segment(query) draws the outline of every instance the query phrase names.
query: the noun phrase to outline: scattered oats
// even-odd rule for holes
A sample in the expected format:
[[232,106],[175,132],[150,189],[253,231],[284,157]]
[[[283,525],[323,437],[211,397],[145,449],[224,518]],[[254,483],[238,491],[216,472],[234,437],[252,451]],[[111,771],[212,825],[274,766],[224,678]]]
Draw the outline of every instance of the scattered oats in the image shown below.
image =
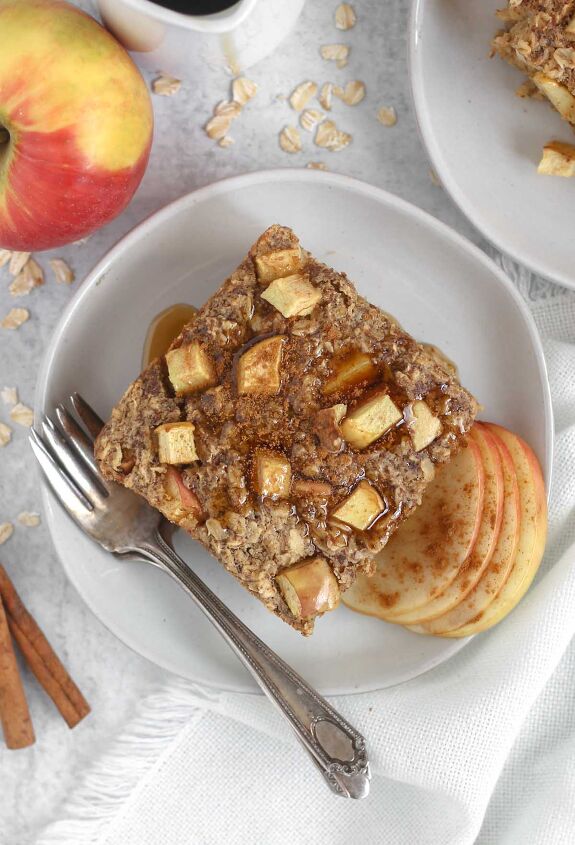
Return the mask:
[[554,58],[558,65],[563,69],[567,68],[571,69],[575,68],[575,49],[571,48],[557,48],[553,54]]
[[220,139],[218,143],[219,147],[224,148],[228,148],[233,145],[235,141],[232,137],[228,136],[224,136],[224,137]]
[[29,258],[23,268],[9,287],[10,293],[14,296],[20,296],[27,295],[35,288],[44,284],[44,274],[42,269],[33,258]]
[[438,187],[442,187],[442,184],[437,174],[433,168],[429,168],[429,176],[432,183],[433,184]]
[[0,268],[4,266],[11,260],[12,256],[12,251],[4,249],[0,249]]
[[326,171],[328,169],[326,165],[322,162],[316,161],[311,161],[307,163],[306,167],[310,169]]
[[50,259],[49,264],[58,283],[71,284],[74,282],[75,278],[74,270],[62,259]]
[[257,91],[257,85],[252,81],[244,77],[241,77],[234,80],[232,84],[232,90],[233,100],[240,104],[241,106],[245,105],[248,101],[254,97]]
[[152,83],[152,89],[153,93],[163,96],[172,96],[178,92],[182,84],[181,80],[170,75],[161,73]]
[[30,427],[32,426],[34,417],[32,409],[19,402],[11,409],[9,416],[15,422],[23,426]]
[[350,50],[349,46],[342,44],[332,44],[330,45],[325,45],[320,48],[321,55],[324,60],[335,61],[338,68],[342,68],[346,66],[348,61]]
[[335,14],[335,25],[337,29],[345,31],[354,27],[357,21],[356,14],[353,7],[347,3],[342,3],[337,8]]
[[23,308],[12,308],[0,323],[0,327],[7,329],[14,330],[18,328],[29,319],[30,315],[28,310]]
[[14,530],[12,523],[6,522],[1,524],[0,525],[0,545],[6,542],[11,536]]
[[221,101],[214,109],[214,115],[227,117],[234,119],[240,115],[242,108],[241,104],[235,101]]
[[214,115],[207,123],[204,128],[209,138],[216,140],[220,140],[226,136],[231,124],[233,118],[229,116]]
[[300,123],[303,129],[307,131],[312,132],[318,124],[322,122],[325,117],[324,113],[316,109],[305,109],[300,116]]
[[301,151],[302,147],[300,134],[297,128],[292,126],[285,126],[281,132],[279,138],[280,147],[287,153],[296,153]]
[[357,81],[351,81],[346,84],[345,89],[338,87],[334,88],[333,93],[335,95],[342,99],[347,105],[354,106],[360,103],[365,98],[366,92],[366,88],[364,83],[356,80]]
[[17,276],[23,268],[31,256],[31,252],[12,252],[9,267],[9,271],[12,276]]
[[10,427],[0,421],[0,447],[4,447],[10,442],[12,433]]
[[0,396],[4,404],[9,405],[15,405],[18,401],[18,397],[17,388],[13,387],[4,387],[0,392]]
[[300,112],[305,108],[311,98],[315,96],[318,90],[317,84],[311,81],[305,81],[296,87],[290,96],[289,101],[292,108],[296,111]]
[[318,126],[314,140],[316,145],[334,151],[338,151],[348,146],[352,139],[351,135],[338,129],[333,121],[326,120]]
[[41,521],[40,515],[35,512],[30,512],[24,511],[19,514],[17,518],[19,523],[25,526],[30,527],[35,527],[39,525]]
[[381,107],[378,111],[377,116],[377,120],[385,126],[390,127],[394,126],[397,122],[397,115],[394,107]]
[[318,98],[321,105],[326,111],[330,111],[332,103],[333,84],[329,82],[323,85]]

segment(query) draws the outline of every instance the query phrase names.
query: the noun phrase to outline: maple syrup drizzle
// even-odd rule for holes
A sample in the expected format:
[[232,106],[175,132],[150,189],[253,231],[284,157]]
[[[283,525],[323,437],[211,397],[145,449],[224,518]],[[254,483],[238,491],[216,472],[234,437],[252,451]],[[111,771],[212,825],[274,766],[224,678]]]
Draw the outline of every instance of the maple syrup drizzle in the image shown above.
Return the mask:
[[197,312],[197,308],[191,305],[179,303],[166,308],[154,317],[148,329],[144,343],[142,364],[145,369],[153,360],[166,354],[172,342],[179,334],[185,325],[192,320]]

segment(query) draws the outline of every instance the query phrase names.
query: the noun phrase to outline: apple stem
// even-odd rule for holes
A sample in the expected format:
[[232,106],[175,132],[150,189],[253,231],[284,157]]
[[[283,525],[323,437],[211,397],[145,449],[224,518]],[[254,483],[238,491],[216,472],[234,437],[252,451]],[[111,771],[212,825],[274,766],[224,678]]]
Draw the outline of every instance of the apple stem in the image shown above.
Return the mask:
[[0,144],[7,143],[10,139],[10,134],[7,129],[3,128],[5,127],[0,127]]

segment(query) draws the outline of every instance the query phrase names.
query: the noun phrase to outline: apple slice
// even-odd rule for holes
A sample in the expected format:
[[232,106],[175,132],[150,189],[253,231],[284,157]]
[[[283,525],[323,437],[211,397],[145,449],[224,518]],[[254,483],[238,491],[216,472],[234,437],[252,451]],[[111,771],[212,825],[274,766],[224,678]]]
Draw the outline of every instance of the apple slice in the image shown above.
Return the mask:
[[553,175],[568,178],[575,176],[575,145],[559,141],[551,141],[544,146],[542,158],[538,166],[538,174]]
[[422,503],[394,534],[384,549],[375,557],[376,570],[372,577],[361,575],[343,597],[344,603],[352,609],[393,622],[397,617],[422,607],[444,591],[453,580],[475,544],[479,530],[483,508],[485,476],[479,448],[471,438],[465,448],[460,449],[450,462],[439,467],[435,477],[424,494]]
[[286,336],[273,336],[254,344],[245,351],[239,359],[237,370],[237,389],[239,394],[274,395],[278,393],[281,387],[281,368],[282,351]]
[[545,95],[551,103],[564,119],[570,123],[575,125],[575,98],[565,86],[541,72],[537,72],[532,77],[533,81],[541,93]]
[[307,559],[287,569],[282,570],[276,577],[277,585],[292,614],[297,618],[308,618],[334,609],[339,605],[340,594],[337,580],[327,561],[321,557],[316,557],[311,559]]
[[519,538],[521,516],[519,486],[511,453],[498,435],[482,426],[483,430],[490,431],[499,451],[502,462],[504,493],[502,521],[495,548],[492,557],[477,583],[467,596],[449,611],[436,618],[427,620],[421,624],[408,626],[413,630],[419,633],[450,637],[450,633],[467,624],[486,609],[495,596],[499,593],[510,573],[516,556]]
[[323,393],[327,395],[348,390],[350,388],[363,382],[370,384],[378,377],[378,371],[368,354],[356,350],[343,358],[337,358],[332,361],[333,373],[323,386]]
[[547,533],[547,507],[545,486],[539,462],[529,445],[517,435],[497,425],[489,424],[489,428],[498,435],[510,451],[515,467],[519,486],[521,517],[518,546],[511,571],[499,592],[482,612],[478,614],[467,624],[448,634],[453,637],[463,637],[483,631],[495,625],[511,612],[527,591],[539,567],[544,551]]
[[202,508],[199,500],[195,493],[187,487],[184,483],[181,472],[173,466],[169,466],[166,472],[165,481],[165,488],[168,495],[174,502],[186,512],[191,513],[199,519],[202,517]]
[[479,448],[485,475],[485,488],[483,510],[478,536],[470,555],[464,560],[455,578],[447,589],[423,607],[397,617],[392,621],[404,624],[420,623],[442,615],[457,605],[470,593],[481,577],[493,555],[500,532],[503,514],[504,496],[504,482],[502,462],[495,438],[486,427],[476,424],[469,434]]

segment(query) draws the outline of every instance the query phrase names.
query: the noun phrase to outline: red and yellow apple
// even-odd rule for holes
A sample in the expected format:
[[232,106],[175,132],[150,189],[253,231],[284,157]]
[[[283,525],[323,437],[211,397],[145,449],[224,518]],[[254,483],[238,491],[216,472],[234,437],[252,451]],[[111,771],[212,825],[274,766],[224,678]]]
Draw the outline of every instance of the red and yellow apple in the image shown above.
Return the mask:
[[0,32],[2,39],[0,54],[0,247],[23,251],[48,249],[82,238],[118,215],[127,205],[145,173],[152,139],[153,119],[150,97],[142,76],[125,50],[91,17],[62,0],[0,0]]

